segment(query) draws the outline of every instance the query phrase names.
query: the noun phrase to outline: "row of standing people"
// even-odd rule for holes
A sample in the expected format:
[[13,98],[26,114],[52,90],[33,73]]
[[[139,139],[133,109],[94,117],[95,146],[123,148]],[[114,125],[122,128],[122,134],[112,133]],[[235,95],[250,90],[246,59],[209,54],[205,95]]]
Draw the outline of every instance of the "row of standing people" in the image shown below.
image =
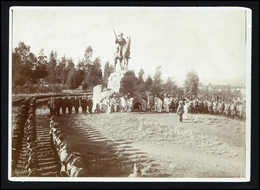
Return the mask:
[[65,97],[49,98],[48,104],[52,114],[58,115],[61,113],[65,114],[67,109],[69,114],[72,113],[72,108],[74,107],[75,112],[79,114],[79,108],[81,107],[83,113],[102,112],[130,112],[134,110],[134,105],[137,101],[140,105],[140,111],[159,112],[171,112],[176,113],[180,102],[183,101],[184,113],[193,113],[224,115],[228,117],[235,118],[245,119],[246,112],[245,108],[245,104],[240,101],[229,101],[209,99],[197,98],[190,99],[186,98],[181,98],[171,97],[164,94],[164,97],[154,96],[149,96],[146,98],[140,98],[132,97],[128,95],[120,96],[114,94],[106,98],[99,104],[95,110],[92,110],[93,104],[92,99],[84,96],[78,97]]
[[67,114],[65,113],[71,114],[73,111],[73,107],[75,112],[75,113],[79,113],[79,109],[81,108],[82,112],[85,113],[92,113],[92,108],[93,104],[92,99],[89,98],[85,96],[76,96],[72,97],[52,97],[48,99],[48,106],[50,110],[50,114],[53,115]]
[[233,101],[215,100],[211,100],[189,99],[186,99],[182,100],[174,100],[173,105],[174,111],[178,106],[180,101],[183,101],[184,113],[201,114],[208,114],[221,115],[235,119],[236,118],[245,120],[246,116],[246,107],[245,102],[237,101]]
[[164,97],[154,96],[150,96],[147,101],[147,111],[164,112],[171,112],[176,113],[180,102],[182,101],[183,102],[184,112],[186,113],[201,114],[209,114],[222,115],[233,118],[245,119],[246,115],[246,106],[245,102],[234,100],[225,101],[222,99],[210,99],[196,98],[190,99],[181,97],[181,98],[172,97],[165,95]]
[[126,95],[122,96],[119,96],[115,94],[112,94],[112,95],[103,99],[97,107],[97,109],[93,111],[98,112],[103,112],[107,113],[116,112],[129,112],[133,111],[132,107],[133,103],[133,97],[130,97]]

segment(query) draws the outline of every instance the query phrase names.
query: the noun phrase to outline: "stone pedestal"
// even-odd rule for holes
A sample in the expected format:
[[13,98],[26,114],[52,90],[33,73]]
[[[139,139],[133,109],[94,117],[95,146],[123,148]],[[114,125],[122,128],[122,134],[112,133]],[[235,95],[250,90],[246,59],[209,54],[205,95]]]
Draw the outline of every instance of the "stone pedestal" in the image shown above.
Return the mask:
[[120,87],[120,83],[122,78],[124,74],[123,72],[117,72],[113,73],[109,76],[108,81],[108,83],[107,88],[113,91],[114,92],[119,93]]
[[92,111],[94,112],[98,103],[99,105],[104,99],[109,97],[110,96],[114,93],[119,93],[120,88],[120,84],[121,80],[124,75],[126,71],[123,71],[119,69],[118,70],[110,75],[108,79],[108,83],[107,88],[106,90],[102,90],[102,86],[100,85],[95,86],[93,89],[93,109]]

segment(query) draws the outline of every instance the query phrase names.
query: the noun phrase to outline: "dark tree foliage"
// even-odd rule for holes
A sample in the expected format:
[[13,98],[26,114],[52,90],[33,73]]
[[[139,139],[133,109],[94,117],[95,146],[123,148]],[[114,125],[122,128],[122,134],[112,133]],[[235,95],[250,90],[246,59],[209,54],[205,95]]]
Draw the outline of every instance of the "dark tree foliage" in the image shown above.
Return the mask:
[[156,68],[156,71],[154,76],[153,85],[151,90],[154,95],[160,95],[162,92],[162,86],[161,71],[161,66],[160,66]]
[[138,84],[140,84],[144,83],[144,78],[143,80],[144,74],[144,70],[142,69],[141,68],[138,74]]
[[79,87],[82,83],[84,79],[84,72],[81,70],[75,70],[73,77],[73,81],[72,85],[73,84],[71,88],[74,89]]
[[137,87],[138,79],[135,75],[135,72],[133,71],[127,71],[124,75],[122,79],[121,78],[120,89],[120,93],[124,94],[128,94],[128,93],[132,95],[134,95],[138,94],[138,89]]
[[87,64],[87,72],[85,76],[83,84],[83,88],[88,87],[86,88],[91,89],[95,86],[101,83],[102,81],[102,72],[101,68],[100,59],[98,58],[96,58],[93,63],[94,64]]
[[48,64],[47,65],[47,69],[48,73],[47,80],[50,84],[53,84],[57,83],[58,80],[57,79],[56,69],[57,63],[57,53],[53,51],[51,51]]
[[109,62],[106,62],[105,66],[104,67],[103,83],[103,87],[107,87],[108,79],[110,75],[110,74],[114,72],[114,68],[113,65],[110,65]]
[[188,73],[187,73],[185,82],[184,87],[185,85],[185,95],[192,96],[197,96],[198,94],[198,92],[199,79],[198,75],[194,72],[193,71]]
[[20,42],[13,53],[12,54],[12,73],[13,87],[18,86],[22,86],[26,84],[30,85],[28,84],[36,83],[39,78],[41,77],[45,77],[46,75],[44,64],[46,63],[41,64],[34,54],[30,51],[30,46],[27,46],[24,42]]
[[40,81],[40,79],[41,79],[45,78],[48,74],[47,65],[47,56],[44,55],[43,48],[40,52],[38,57],[37,58],[36,64],[34,65],[33,70],[33,74],[32,72],[33,76],[32,77],[33,83],[36,83]]
[[75,88],[74,76],[75,70],[74,64],[71,58],[70,60],[69,58],[68,63],[68,64],[66,68],[66,72],[67,76],[66,79],[66,83],[65,83],[68,88],[71,89]]
[[[37,86],[38,82],[42,84],[47,84],[52,90],[52,86],[58,86],[62,89],[75,89],[81,86],[85,89],[91,90],[95,85],[102,84],[105,88],[107,85],[109,76],[114,72],[114,67],[107,62],[104,66],[104,73],[102,76],[101,61],[98,57],[92,61],[93,50],[91,46],[87,46],[82,59],[81,58],[76,66],[72,59],[65,58],[65,55],[58,60],[56,51],[51,51],[49,57],[45,56],[42,49],[37,57],[30,51],[30,47],[21,41],[12,54],[13,67],[12,72],[13,87],[17,86],[21,89],[28,88],[34,84]],[[144,70],[142,69],[138,72],[138,76],[136,76],[134,71],[127,71],[121,81],[120,93],[125,94],[131,93],[129,94],[136,96],[144,97],[148,91],[155,95],[161,95],[164,93],[174,96],[182,96],[185,94],[192,94],[197,95],[198,91],[199,77],[194,73],[188,73],[185,83],[185,88],[178,88],[174,81],[169,78],[166,82],[163,82],[161,78],[161,67],[157,67],[154,77],[149,76],[144,81]]]
[[153,84],[153,78],[152,80],[151,76],[148,76],[146,80],[145,81],[145,88],[147,91],[151,91]]
[[171,78],[168,78],[166,82],[165,84],[164,82],[162,89],[163,87],[163,93],[165,93],[172,96],[176,96],[177,92],[177,86]]
[[144,70],[142,69],[141,68],[138,74],[137,87],[139,93],[140,93],[143,97],[146,90],[145,88],[144,75]]
[[66,73],[67,75],[66,66],[67,61],[65,56],[63,56],[59,62],[59,63],[56,68],[56,72],[57,82],[61,84],[65,84],[67,78]]

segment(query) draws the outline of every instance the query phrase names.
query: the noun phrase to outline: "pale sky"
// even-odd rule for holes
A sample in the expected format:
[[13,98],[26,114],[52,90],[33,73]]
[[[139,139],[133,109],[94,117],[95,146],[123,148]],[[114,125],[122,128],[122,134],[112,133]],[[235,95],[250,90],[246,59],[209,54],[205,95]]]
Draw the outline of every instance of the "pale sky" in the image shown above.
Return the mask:
[[157,66],[162,65],[162,78],[172,77],[179,85],[183,82],[188,71],[194,70],[199,76],[201,82],[206,84],[210,82],[215,83],[225,81],[244,81],[246,73],[245,10],[241,9],[199,8],[191,8],[187,9],[175,8],[155,8],[149,7],[143,8],[131,7],[117,8],[113,7],[87,8],[80,7],[72,9],[64,8],[53,8],[15,9],[13,13],[13,47],[16,47],[20,41],[24,41],[26,44],[31,46],[31,51],[38,56],[40,49],[44,49],[44,53],[49,56],[50,50],[56,50],[59,58],[64,55],[73,59],[76,65],[79,59],[83,58],[86,47],[91,45],[94,51],[93,57],[100,57],[103,65],[108,61],[112,64],[115,48],[115,40],[113,29],[118,33],[123,32],[125,37],[131,35],[131,58],[129,62],[129,68],[138,72],[140,68],[143,68],[147,76],[149,74],[153,76]]

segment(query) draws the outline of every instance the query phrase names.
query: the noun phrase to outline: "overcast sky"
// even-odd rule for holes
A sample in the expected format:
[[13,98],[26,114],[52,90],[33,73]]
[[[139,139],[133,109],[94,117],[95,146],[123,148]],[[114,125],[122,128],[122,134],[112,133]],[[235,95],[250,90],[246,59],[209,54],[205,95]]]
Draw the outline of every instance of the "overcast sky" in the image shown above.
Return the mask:
[[113,28],[117,33],[122,32],[127,36],[130,35],[132,40],[131,49],[131,58],[129,62],[129,69],[134,69],[137,73],[141,67],[144,69],[146,74],[153,75],[157,66],[162,65],[162,70],[163,78],[171,77],[179,84],[184,80],[187,72],[193,70],[198,74],[201,82],[206,83],[210,82],[215,83],[226,81],[238,81],[245,80],[246,67],[245,32],[245,12],[240,9],[234,9],[230,10],[213,8],[209,9],[197,8],[188,9],[172,8],[114,8],[110,7],[100,8],[81,8],[74,9],[55,8],[49,9],[15,9],[13,13],[13,47],[16,47],[19,42],[22,41],[31,46],[31,51],[37,55],[42,48],[48,56],[51,50],[56,50],[59,58],[64,55],[72,58],[76,64],[84,55],[84,51],[88,45],[91,45],[94,51],[93,57],[100,57],[103,65],[107,61],[113,64],[113,58],[115,49]]

